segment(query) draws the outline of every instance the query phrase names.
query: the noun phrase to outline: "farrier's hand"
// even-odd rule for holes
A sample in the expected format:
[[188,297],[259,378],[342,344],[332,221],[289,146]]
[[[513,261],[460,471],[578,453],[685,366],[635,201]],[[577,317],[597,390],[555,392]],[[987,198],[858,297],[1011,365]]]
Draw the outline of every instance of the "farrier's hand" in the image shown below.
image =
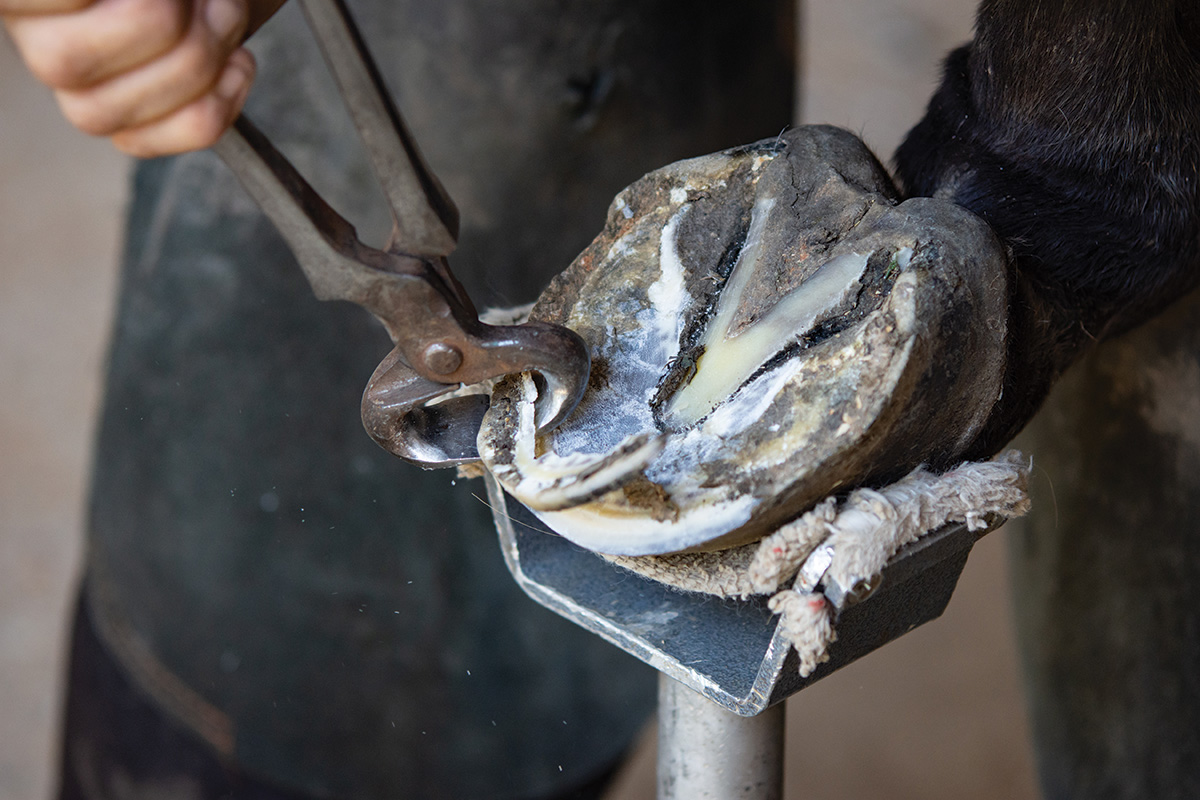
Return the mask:
[[205,148],[215,142],[241,110],[255,73],[254,57],[240,45],[246,35],[282,4],[283,0],[0,0],[0,13],[20,53],[35,76],[52,89],[65,116],[76,127],[89,134],[110,137],[118,149],[142,158]]

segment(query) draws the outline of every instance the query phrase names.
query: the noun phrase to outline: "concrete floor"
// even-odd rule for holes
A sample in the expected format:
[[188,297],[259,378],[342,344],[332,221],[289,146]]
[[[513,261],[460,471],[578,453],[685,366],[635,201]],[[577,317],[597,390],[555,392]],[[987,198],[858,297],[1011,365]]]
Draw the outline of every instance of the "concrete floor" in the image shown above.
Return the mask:
[[[80,556],[85,476],[113,289],[128,162],[104,144],[75,133],[59,120],[50,96],[24,75],[10,46],[0,36],[0,800],[42,800],[50,795],[64,624]],[[947,615],[789,700],[787,798],[1031,798],[1036,796],[1016,663],[1001,530],[983,541],[972,556]],[[857,131],[885,155],[923,111],[943,53],[969,36],[972,7],[968,0],[809,0],[806,8],[804,121],[838,123]],[[630,800],[652,798],[652,747],[643,747],[610,796]]]

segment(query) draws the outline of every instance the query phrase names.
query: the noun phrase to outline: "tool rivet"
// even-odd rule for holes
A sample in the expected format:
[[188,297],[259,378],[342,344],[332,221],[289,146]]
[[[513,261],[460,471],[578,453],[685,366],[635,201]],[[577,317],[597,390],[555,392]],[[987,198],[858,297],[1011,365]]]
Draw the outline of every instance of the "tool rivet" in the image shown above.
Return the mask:
[[425,350],[423,355],[424,363],[430,371],[440,375],[447,375],[454,372],[461,366],[463,359],[461,351],[453,345],[443,342],[436,342],[429,345]]

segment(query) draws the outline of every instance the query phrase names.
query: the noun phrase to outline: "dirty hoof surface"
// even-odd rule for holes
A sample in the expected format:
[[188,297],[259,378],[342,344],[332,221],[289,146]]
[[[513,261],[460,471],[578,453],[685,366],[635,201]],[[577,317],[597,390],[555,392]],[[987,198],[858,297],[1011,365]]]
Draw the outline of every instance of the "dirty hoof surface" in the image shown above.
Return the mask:
[[638,555],[728,547],[757,539],[833,492],[899,477],[918,464],[948,465],[972,442],[1000,393],[1004,362],[1007,269],[1001,247],[983,221],[956,206],[927,198],[898,203],[888,176],[856,137],[837,128],[807,127],[746,147],[675,163],[642,178],[613,200],[604,231],[542,295],[531,317],[572,327],[589,344],[594,362],[587,394],[572,415],[549,435],[536,435],[532,414],[537,385],[529,375],[511,376],[497,385],[478,440],[481,458],[504,487],[558,533],[590,549],[613,554]]

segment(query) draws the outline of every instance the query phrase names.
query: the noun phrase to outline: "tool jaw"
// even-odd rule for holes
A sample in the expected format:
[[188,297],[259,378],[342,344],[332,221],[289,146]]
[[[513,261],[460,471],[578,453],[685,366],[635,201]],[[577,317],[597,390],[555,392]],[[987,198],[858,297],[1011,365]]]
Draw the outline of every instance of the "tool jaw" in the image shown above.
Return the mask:
[[509,326],[485,326],[445,259],[457,245],[459,211],[422,156],[342,0],[301,0],[302,8],[359,133],[391,211],[395,227],[385,251],[362,244],[352,225],[338,214],[250,121],[242,116],[214,147],[284,237],[319,300],[347,300],[365,307],[383,323],[396,346],[366,387],[362,403],[364,426],[377,442],[394,454],[426,468],[451,466],[477,460],[474,441],[480,423],[479,401],[457,399],[426,410],[425,404],[468,385],[479,385],[511,373],[535,373],[542,391],[536,401],[536,425],[542,429],[559,424],[579,401],[588,380],[590,362],[587,348],[573,331],[544,322]]

